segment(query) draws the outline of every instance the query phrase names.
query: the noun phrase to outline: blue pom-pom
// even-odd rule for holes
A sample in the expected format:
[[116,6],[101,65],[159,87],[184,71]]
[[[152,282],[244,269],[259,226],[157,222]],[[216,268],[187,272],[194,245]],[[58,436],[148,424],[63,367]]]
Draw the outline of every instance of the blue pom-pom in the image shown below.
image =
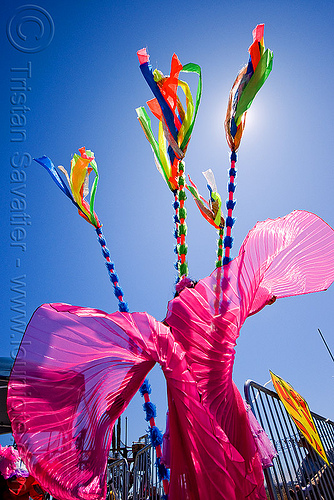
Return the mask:
[[161,464],[161,457],[157,457],[156,461],[156,465],[159,479],[161,481],[170,479],[170,472],[162,462]]
[[117,273],[110,273],[109,278],[110,276],[110,281],[113,283],[115,283],[119,281]]
[[115,266],[114,267],[114,262],[106,262],[105,264],[108,270],[109,271],[113,271]]
[[234,223],[235,223],[235,219],[229,216],[226,219],[226,226],[229,227],[233,227]]
[[231,155],[230,157],[231,161],[237,161],[237,155],[235,151],[232,151]]
[[176,200],[173,204],[173,206],[175,210],[179,208],[179,202],[177,201]]
[[231,248],[233,244],[233,238],[230,236],[225,236],[224,241],[224,248],[228,247]]
[[104,237],[99,237],[98,241],[100,242],[101,246],[106,246],[106,239],[105,241]]
[[224,257],[223,260],[223,265],[227,265],[232,259],[229,257]]
[[235,184],[233,183],[229,183],[228,186],[228,190],[229,192],[233,192],[234,194],[235,188]]
[[119,303],[119,311],[122,312],[129,312],[129,308],[127,302],[121,301]]
[[179,261],[175,262],[174,267],[178,272],[179,267],[178,262]]
[[226,202],[226,206],[228,210],[231,209],[233,210],[235,208],[236,202],[237,201],[229,200]]
[[174,218],[174,222],[176,223],[180,223],[180,221],[177,215],[175,215]]
[[122,296],[123,298],[123,292],[121,288],[122,287],[116,286],[114,288],[114,293],[116,297]]
[[[223,277],[221,281],[221,288],[222,290],[226,290],[229,286],[229,279],[227,277]],[[227,263],[231,261],[231,259],[229,257],[225,257],[225,259],[228,259]]]
[[178,249],[176,244],[174,248],[174,253],[177,254],[178,254]]
[[96,232],[98,235],[102,235],[102,229],[103,228],[99,227],[97,229],[96,227]]
[[139,390],[140,393],[143,397],[145,393],[150,394],[151,394],[151,386],[148,379],[145,379]]
[[110,253],[108,248],[106,247],[101,247],[102,251],[102,253],[104,257],[105,258],[109,257],[110,259]]
[[143,408],[146,413],[145,419],[146,421],[150,421],[151,418],[155,418],[156,416],[156,406],[151,402],[146,402],[143,404]]
[[230,168],[229,172],[229,176],[237,177],[236,176],[237,172],[235,168]]
[[152,446],[156,447],[162,444],[163,440],[163,436],[160,430],[155,426],[154,426],[149,429],[150,438]]

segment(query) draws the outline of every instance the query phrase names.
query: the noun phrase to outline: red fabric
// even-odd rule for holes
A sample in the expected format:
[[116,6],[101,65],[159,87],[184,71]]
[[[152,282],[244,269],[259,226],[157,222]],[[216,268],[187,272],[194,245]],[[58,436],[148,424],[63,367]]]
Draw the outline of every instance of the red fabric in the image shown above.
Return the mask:
[[248,51],[250,55],[253,67],[254,72],[260,60],[261,56],[260,48],[259,45],[264,36],[264,24],[261,24],[256,26],[252,33],[253,37],[253,42]]
[[219,269],[191,289],[187,288],[169,303],[167,319],[170,329],[145,313],[121,313],[107,314],[97,310],[60,304],[44,305],[35,312],[27,328],[24,339],[27,360],[23,374],[19,358],[15,363],[10,380],[8,396],[8,410],[19,452],[29,469],[47,490],[63,500],[85,499],[100,500],[105,496],[105,470],[113,423],[124,410],[155,362],[159,362],[167,380],[170,426],[171,464],[170,500],[198,500],[208,498],[217,500],[266,499],[261,465],[240,394],[232,382],[232,372],[236,341],[241,327],[247,316],[260,310],[274,296],[281,297],[326,289],[334,279],[334,231],[316,216],[307,212],[294,212],[283,218],[258,223],[248,235],[237,258],[224,268],[224,273]]
[[20,477],[12,478],[7,480],[8,491],[4,492],[4,500],[29,500],[29,498],[36,500],[44,500],[44,493],[38,482],[31,476],[27,477],[28,478]]

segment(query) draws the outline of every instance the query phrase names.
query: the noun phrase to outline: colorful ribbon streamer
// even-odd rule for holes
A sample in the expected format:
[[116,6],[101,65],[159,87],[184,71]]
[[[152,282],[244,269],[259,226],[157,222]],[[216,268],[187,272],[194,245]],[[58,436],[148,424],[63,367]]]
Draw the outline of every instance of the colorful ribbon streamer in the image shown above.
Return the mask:
[[[105,259],[109,278],[114,288],[114,294],[118,299],[120,312],[129,312],[127,303],[123,299],[123,292],[118,282],[118,277],[115,271],[115,266],[111,259],[110,253],[106,245],[106,241],[102,232],[102,226],[94,210],[94,205],[97,186],[99,176],[97,166],[93,152],[83,147],[79,149],[80,155],[74,153],[71,163],[70,176],[63,166],[58,167],[67,178],[69,189],[57,171],[53,163],[49,157],[43,156],[34,160],[47,170],[56,184],[72,202],[77,207],[79,215],[94,226],[100,243],[103,256]],[[94,170],[95,176],[90,193],[89,203],[85,200],[89,193],[89,175]]]
[[233,243],[233,239],[231,235],[234,220],[232,217],[232,212],[235,206],[234,195],[235,188],[236,166],[237,157],[236,152],[238,150],[244,129],[247,111],[250,107],[257,93],[262,86],[272,70],[273,54],[269,48],[265,50],[264,39],[264,24],[259,24],[253,31],[253,42],[249,49],[250,58],[248,64],[244,66],[238,74],[230,92],[224,125],[227,142],[231,150],[231,167],[229,171],[230,180],[228,186],[229,197],[226,205],[228,210],[228,214],[226,222],[226,235],[224,240],[225,256],[224,254],[223,265],[227,264],[231,260],[230,253]]
[[[153,150],[158,168],[171,190],[177,189],[178,183],[178,163],[185,156],[196,118],[201,98],[202,88],[201,68],[197,64],[191,63],[182,66],[176,54],[173,54],[170,75],[166,76],[157,69],[153,71],[149,61],[149,56],[144,48],[137,52],[141,70],[144,77],[155,97],[147,103],[151,111],[159,121],[158,142],[154,136],[151,126],[151,121],[144,107],[136,108],[139,121]],[[196,99],[195,103],[188,84],[179,78],[180,72],[195,73],[199,76]],[[184,93],[186,100],[186,108],[185,110],[177,94],[179,86]],[[166,147],[166,139],[168,144]]]
[[[70,189],[66,185],[58,173],[50,158],[43,156],[34,160],[42,165],[49,173],[56,184],[72,202],[78,209],[79,213],[84,219],[95,227],[100,227],[99,221],[94,211],[94,205],[97,186],[99,176],[93,152],[83,147],[79,149],[80,155],[74,153],[71,163],[71,170],[69,175],[62,165],[58,167],[66,176]],[[89,205],[86,199],[89,193],[89,175],[93,170],[95,174],[95,178],[90,193],[90,200]]]
[[215,179],[212,170],[209,169],[202,173],[206,179],[208,188],[210,193],[210,199],[208,203],[199,193],[196,186],[188,174],[190,185],[186,185],[186,187],[192,194],[195,202],[204,218],[213,226],[218,230],[218,242],[216,267],[222,267],[223,243],[223,238],[225,221],[224,220],[221,209],[222,203],[221,198],[217,190]]
[[[184,165],[183,161],[189,142],[196,118],[201,97],[202,87],[201,69],[197,64],[189,63],[183,67],[175,53],[172,58],[170,75],[166,76],[159,70],[153,71],[149,61],[149,56],[144,48],[137,52],[142,73],[153,93],[155,98],[147,102],[150,109],[159,121],[158,141],[155,139],[151,126],[151,121],[144,107],[136,109],[138,118],[146,136],[151,145],[157,167],[167,184],[174,194],[176,250],[178,256],[176,266],[179,273],[179,279],[188,275],[188,268],[186,260],[187,247],[185,242],[186,230],[186,211],[184,204],[186,197],[184,190],[185,181],[184,176]],[[199,77],[195,104],[188,84],[179,79],[180,71],[185,72],[197,73]],[[177,94],[179,86],[183,92],[186,100],[185,110]]]
[[264,39],[264,24],[259,24],[253,31],[253,42],[249,49],[250,58],[248,64],[244,66],[238,74],[230,92],[227,111],[224,125],[227,141],[231,151],[237,151],[239,147],[245,124],[246,113],[254,100],[255,96],[262,86],[272,70],[273,54],[269,48],[265,50]]

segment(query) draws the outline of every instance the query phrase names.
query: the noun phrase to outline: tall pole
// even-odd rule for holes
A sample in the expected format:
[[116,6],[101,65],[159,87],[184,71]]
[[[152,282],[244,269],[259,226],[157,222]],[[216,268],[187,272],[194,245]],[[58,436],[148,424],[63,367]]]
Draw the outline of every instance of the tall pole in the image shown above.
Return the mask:
[[326,342],[325,338],[324,338],[320,329],[318,327],[318,331],[328,351],[334,363],[334,358],[332,353],[327,343]]

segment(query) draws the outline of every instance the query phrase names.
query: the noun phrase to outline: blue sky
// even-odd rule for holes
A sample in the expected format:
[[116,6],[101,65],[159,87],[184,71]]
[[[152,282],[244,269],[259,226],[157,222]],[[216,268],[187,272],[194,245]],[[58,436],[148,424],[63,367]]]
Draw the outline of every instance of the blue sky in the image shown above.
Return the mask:
[[[203,97],[186,158],[186,168],[203,194],[206,190],[202,171],[211,167],[215,174],[219,190],[225,200],[229,157],[223,129],[228,93],[238,71],[247,61],[252,29],[259,23],[265,22],[265,44],[274,51],[274,65],[272,73],[252,105],[238,157],[233,257],[248,232],[258,220],[283,216],[295,209],[304,209],[315,213],[334,227],[333,116],[332,84],[333,78],[333,2],[297,1],[223,1],[152,2],[89,1],[55,2],[41,0],[37,5],[49,12],[54,24],[54,36],[50,44],[39,52],[25,52],[12,45],[6,33],[6,26],[12,17],[9,38],[16,40],[15,23],[19,18],[22,2],[10,1],[3,6],[1,17],[1,92],[5,110],[0,121],[4,150],[1,181],[2,286],[1,295],[1,356],[9,356],[21,334],[11,329],[14,313],[11,301],[16,295],[11,288],[15,279],[24,283],[26,321],[41,303],[63,302],[113,311],[117,308],[93,229],[80,218],[71,204],[53,184],[47,173],[29,159],[45,154],[68,169],[72,154],[83,145],[95,152],[100,174],[96,208],[131,311],[146,311],[159,319],[164,318],[167,302],[173,296],[174,272],[172,196],[155,167],[151,150],[136,118],[135,108],[144,104],[152,96],[140,73],[136,53],[142,47],[148,48],[153,66],[168,74],[172,54],[176,51],[182,63],[195,62],[203,68]],[[326,292],[281,300],[246,321],[237,344],[234,380],[242,393],[245,380],[252,379],[263,384],[269,380],[269,368],[286,380],[306,398],[312,410],[333,420],[333,364],[317,332],[319,327],[334,352],[333,325],[334,288]],[[188,203],[188,256],[190,275],[197,279],[207,276],[215,266],[216,232],[202,219],[190,197]],[[14,195],[10,178],[14,163],[22,165],[21,191],[25,196],[27,218],[20,236],[25,246],[13,245],[10,205]],[[15,112],[12,86],[15,77],[25,81],[25,138],[24,142],[14,142],[9,121]],[[159,427],[164,426],[166,402],[163,377],[158,367],[149,375],[153,388],[152,399],[157,405]],[[144,433],[146,425],[139,395],[128,409],[130,440]],[[26,23],[21,44],[35,43],[38,25]],[[50,37],[50,26],[46,23],[44,37]]]

